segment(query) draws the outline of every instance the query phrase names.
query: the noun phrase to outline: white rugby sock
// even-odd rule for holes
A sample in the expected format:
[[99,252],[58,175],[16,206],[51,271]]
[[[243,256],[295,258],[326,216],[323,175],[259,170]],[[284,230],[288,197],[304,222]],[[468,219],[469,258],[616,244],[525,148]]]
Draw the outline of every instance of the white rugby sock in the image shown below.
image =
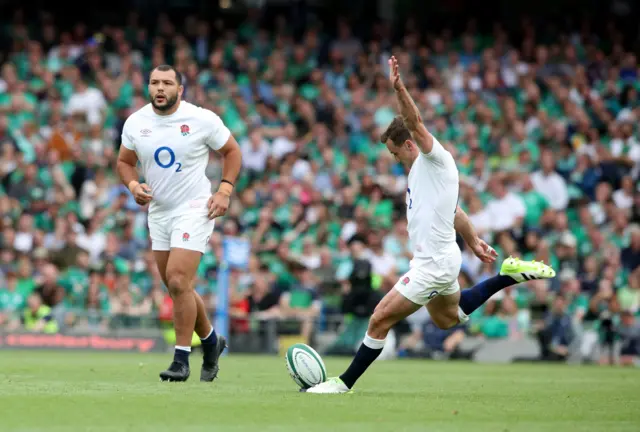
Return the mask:
[[366,334],[364,340],[363,339],[363,344],[369,348],[378,350],[383,348],[385,344],[386,339],[378,340],[380,339],[375,339]]
[[187,346],[177,346],[176,344],[175,349],[178,350],[179,350],[187,352],[191,352],[191,347]]
[[459,322],[462,324],[467,323],[465,322],[469,321],[469,316],[463,312],[463,311],[459,305],[458,310],[458,314]]

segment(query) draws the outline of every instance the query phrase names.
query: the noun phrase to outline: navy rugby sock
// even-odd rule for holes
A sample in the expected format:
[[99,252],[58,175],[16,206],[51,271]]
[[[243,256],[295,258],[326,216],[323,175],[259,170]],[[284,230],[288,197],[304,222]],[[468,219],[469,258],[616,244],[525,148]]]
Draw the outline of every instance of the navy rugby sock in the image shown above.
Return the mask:
[[174,356],[174,362],[177,362],[189,365],[189,356],[192,348],[188,347],[177,346],[175,347]]
[[217,335],[212,325],[210,333],[205,338],[201,338],[202,348],[204,360],[205,362],[209,362],[214,359],[211,358],[215,352],[215,350],[217,343]]
[[367,334],[350,365],[344,373],[339,377],[348,388],[352,388],[355,383],[360,377],[376,359],[380,354],[384,346],[385,340],[378,340],[372,338]]
[[501,290],[517,283],[514,279],[509,276],[501,275],[497,275],[482,282],[481,282],[469,289],[463,290],[462,289],[460,298],[459,305],[463,312],[467,315],[469,315],[483,304],[496,293]]
[[203,346],[206,345],[212,345],[214,348],[217,343],[217,335],[213,327],[212,327],[210,332],[209,335],[204,338],[201,338],[201,342]]

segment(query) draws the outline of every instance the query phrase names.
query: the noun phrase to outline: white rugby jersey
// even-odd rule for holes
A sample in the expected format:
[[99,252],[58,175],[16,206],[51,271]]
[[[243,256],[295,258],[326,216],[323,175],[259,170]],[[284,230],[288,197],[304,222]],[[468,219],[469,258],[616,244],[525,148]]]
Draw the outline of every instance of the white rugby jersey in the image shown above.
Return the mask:
[[414,246],[414,258],[438,258],[440,253],[444,253],[457,243],[454,225],[455,212],[457,207],[459,192],[459,182],[458,171],[453,157],[434,137],[432,151],[428,154],[420,153],[418,157],[413,164],[408,175],[407,206],[408,232],[411,242]]
[[208,110],[181,100],[177,111],[170,115],[159,115],[154,112],[150,103],[131,115],[125,122],[122,135],[122,145],[136,153],[140,162],[144,179],[151,189],[152,199],[149,209],[150,216],[175,216],[192,212],[195,208],[206,208],[206,204],[201,205],[203,200],[207,200],[211,194],[211,183],[204,173],[208,163],[210,149],[219,150],[227,141],[231,134],[218,115]]

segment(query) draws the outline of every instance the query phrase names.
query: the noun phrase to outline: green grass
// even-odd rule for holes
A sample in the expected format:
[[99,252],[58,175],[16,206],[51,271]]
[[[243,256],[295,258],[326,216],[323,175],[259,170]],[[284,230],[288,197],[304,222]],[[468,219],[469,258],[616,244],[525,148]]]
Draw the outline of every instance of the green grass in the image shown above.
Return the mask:
[[[283,358],[231,356],[222,359],[220,379],[213,384],[198,383],[200,357],[193,358],[192,379],[187,383],[159,383],[158,372],[168,365],[170,355],[83,353],[36,351],[0,351],[0,431],[60,432],[81,431],[189,432],[194,431],[394,431],[492,431],[637,431],[640,424],[640,370],[603,367],[577,367],[558,365],[490,365],[450,362],[408,361],[377,362],[358,384],[355,395],[314,395],[300,393],[286,371]],[[348,360],[325,358],[330,376],[341,372]]]

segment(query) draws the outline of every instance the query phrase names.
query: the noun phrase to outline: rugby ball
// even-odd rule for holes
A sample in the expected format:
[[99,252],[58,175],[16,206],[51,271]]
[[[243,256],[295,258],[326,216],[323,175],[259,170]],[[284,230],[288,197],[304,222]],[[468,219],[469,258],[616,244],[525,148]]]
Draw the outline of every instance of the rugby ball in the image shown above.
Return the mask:
[[305,344],[299,343],[290,346],[285,355],[287,369],[292,378],[300,388],[307,389],[325,381],[327,377],[325,366],[321,357],[313,348]]

